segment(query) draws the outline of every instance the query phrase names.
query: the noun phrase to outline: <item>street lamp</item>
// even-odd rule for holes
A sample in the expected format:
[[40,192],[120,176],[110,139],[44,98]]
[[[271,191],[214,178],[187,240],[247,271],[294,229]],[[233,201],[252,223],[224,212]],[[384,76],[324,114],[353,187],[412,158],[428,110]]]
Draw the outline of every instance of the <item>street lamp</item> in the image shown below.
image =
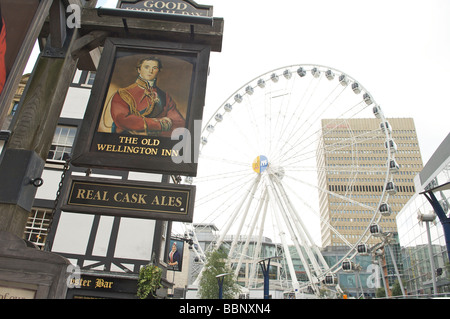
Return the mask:
[[[278,259],[282,257],[280,256],[273,256],[275,257],[271,257],[263,259],[257,262],[259,263],[263,274],[264,280],[264,299],[269,299],[269,273],[270,263],[271,259]],[[266,262],[267,260],[267,264]]]
[[437,290],[436,277],[434,259],[432,249],[431,239],[430,228],[429,223],[434,221],[436,217],[437,216],[433,213],[429,214],[422,214],[419,210],[418,217],[419,221],[421,222],[425,222],[426,224],[428,242],[428,246],[430,262],[432,275],[433,286],[434,294],[437,294]]
[[230,273],[224,273],[216,276],[217,280],[218,280],[219,290],[219,299],[223,299],[223,283],[225,276],[232,274]]

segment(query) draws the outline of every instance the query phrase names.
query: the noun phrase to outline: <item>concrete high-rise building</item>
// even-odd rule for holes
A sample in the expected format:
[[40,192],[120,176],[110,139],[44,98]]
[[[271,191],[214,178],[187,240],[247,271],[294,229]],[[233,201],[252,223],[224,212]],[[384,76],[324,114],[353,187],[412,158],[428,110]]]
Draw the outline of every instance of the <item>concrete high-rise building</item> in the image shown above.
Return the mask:
[[[397,118],[387,119],[393,142],[392,148],[386,149],[387,135],[382,130],[379,119],[373,119],[348,119],[344,120],[326,119],[322,120],[322,131],[317,153],[317,166],[323,169],[318,169],[318,185],[322,190],[319,195],[321,222],[321,231],[322,247],[331,246],[343,246],[356,243],[372,222],[373,213],[379,209],[380,199],[387,182],[393,182],[396,187],[396,194],[389,195],[388,204],[392,214],[382,218],[378,224],[384,232],[396,232],[396,215],[415,192],[414,183],[414,178],[421,170],[423,165],[413,118]],[[388,154],[389,149],[399,167],[398,171],[389,171]],[[368,245],[380,242],[378,238],[371,237],[367,243]],[[341,236],[333,232],[333,227]]]

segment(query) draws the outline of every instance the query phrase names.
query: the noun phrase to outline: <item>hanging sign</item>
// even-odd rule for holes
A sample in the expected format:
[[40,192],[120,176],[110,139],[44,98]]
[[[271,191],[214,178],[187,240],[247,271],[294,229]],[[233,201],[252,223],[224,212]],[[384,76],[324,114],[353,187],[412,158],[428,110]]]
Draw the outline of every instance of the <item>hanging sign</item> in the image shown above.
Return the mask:
[[169,248],[170,248],[169,252],[167,255],[167,259],[166,261],[168,265],[167,269],[169,270],[182,272],[182,267],[184,248],[184,242],[183,240],[175,239],[171,239],[170,242]]
[[67,211],[135,218],[157,219],[188,222],[192,222],[195,191],[195,186],[189,185],[167,184],[144,182],[115,180],[89,177],[71,177],[70,185],[63,205],[61,210]]
[[201,45],[175,43],[129,39],[107,39],[80,132],[72,156],[72,164],[76,166],[118,169],[174,175],[196,176],[198,151],[204,103],[210,47]]

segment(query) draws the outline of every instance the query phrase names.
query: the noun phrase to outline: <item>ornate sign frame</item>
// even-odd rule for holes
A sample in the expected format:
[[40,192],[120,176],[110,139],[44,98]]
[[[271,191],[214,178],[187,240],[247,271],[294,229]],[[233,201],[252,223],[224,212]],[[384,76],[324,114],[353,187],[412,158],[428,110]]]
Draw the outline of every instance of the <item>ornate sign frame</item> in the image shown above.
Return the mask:
[[[202,45],[131,39],[107,38],[85,115],[73,153],[72,164],[76,166],[127,170],[174,175],[196,176],[197,170],[198,149],[206,88],[210,47]],[[156,71],[157,75],[144,75],[144,69],[150,66]]]

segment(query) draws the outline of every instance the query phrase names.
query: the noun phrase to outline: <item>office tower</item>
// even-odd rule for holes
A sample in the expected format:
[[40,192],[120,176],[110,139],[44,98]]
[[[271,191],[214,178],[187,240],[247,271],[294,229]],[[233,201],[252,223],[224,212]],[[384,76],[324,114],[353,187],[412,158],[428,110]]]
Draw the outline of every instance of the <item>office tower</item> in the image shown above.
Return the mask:
[[[396,194],[389,195],[388,202],[392,215],[382,218],[378,224],[384,232],[396,232],[396,215],[415,192],[413,179],[421,170],[423,166],[413,118],[396,118],[388,119],[392,133],[392,138],[395,144],[390,149],[399,167],[398,172],[389,171],[388,156],[386,145],[387,136],[380,127],[380,119],[350,119],[344,120],[326,119],[322,120],[322,131],[317,153],[317,166],[323,169],[318,169],[318,184],[321,189],[329,192],[321,191],[319,195],[322,247],[331,246],[342,246],[356,243],[372,222],[372,218],[380,203],[380,198],[386,183],[392,181],[396,187]],[[367,243],[372,244],[379,242],[378,238],[372,236]],[[329,225],[333,227],[342,237],[338,236]]]

